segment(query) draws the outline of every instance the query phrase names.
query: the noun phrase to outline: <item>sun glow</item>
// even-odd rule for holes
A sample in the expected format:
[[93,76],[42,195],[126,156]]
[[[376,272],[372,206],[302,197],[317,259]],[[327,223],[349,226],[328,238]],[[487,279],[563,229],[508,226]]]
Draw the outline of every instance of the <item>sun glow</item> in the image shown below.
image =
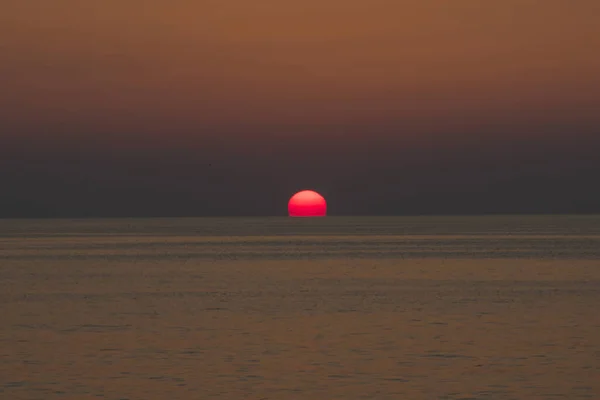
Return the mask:
[[290,217],[322,217],[326,216],[327,208],[326,202],[323,196],[316,192],[311,190],[304,190],[297,193],[291,197],[288,203],[288,212]]

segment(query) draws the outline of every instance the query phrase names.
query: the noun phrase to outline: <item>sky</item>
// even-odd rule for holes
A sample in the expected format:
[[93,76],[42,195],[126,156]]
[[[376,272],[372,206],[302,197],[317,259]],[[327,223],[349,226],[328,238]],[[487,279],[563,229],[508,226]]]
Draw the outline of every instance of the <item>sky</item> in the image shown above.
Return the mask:
[[301,189],[314,189],[327,198],[330,215],[392,215],[522,213],[600,213],[600,43],[600,3],[596,0],[505,0],[501,1],[365,0],[178,0],[3,0],[0,6],[0,217],[227,216],[286,215],[288,198]]

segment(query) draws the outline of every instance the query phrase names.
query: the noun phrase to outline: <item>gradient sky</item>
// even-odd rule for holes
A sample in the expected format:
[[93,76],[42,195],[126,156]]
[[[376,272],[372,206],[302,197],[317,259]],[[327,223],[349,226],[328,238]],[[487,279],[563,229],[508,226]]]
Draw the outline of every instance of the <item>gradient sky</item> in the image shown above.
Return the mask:
[[0,12],[0,216],[286,215],[287,199],[298,189],[313,188],[328,198],[330,214],[449,214],[513,212],[600,212],[600,23],[600,3],[596,0],[506,0],[502,1],[364,0],[204,0],[196,1],[136,0],[2,0]]

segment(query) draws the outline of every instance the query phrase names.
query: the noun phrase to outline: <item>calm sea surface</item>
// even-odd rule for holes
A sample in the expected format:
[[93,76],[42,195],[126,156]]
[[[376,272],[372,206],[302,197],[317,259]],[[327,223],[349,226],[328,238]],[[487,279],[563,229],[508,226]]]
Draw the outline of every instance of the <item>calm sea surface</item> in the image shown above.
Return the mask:
[[109,399],[122,400],[213,399],[600,399],[600,216],[501,216],[495,217],[329,218],[319,219],[258,218],[71,220],[0,220],[0,399]]

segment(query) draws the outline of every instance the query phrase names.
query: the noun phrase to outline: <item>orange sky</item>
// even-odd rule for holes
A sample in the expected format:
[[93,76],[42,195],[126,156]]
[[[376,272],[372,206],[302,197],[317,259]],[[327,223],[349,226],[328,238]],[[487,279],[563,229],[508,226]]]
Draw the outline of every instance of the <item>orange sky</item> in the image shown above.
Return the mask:
[[600,36],[600,2],[593,0],[540,0],[488,1],[312,0],[301,1],[273,0],[132,1],[128,0],[81,1],[77,0],[5,0],[0,7],[0,44],[1,116],[8,124],[2,135],[70,133],[77,136],[130,133],[140,136],[201,138],[212,135],[259,136],[267,133],[272,136],[349,131],[349,135],[417,136],[432,133],[451,136],[467,125],[483,126],[477,130],[486,135],[485,127],[499,123],[527,127],[530,134],[546,134],[536,127],[557,124],[579,127],[599,126],[600,82]]
[[276,215],[293,192],[309,187],[325,194],[337,215],[416,213],[539,212],[600,212],[600,192],[594,184],[600,171],[600,0],[500,0],[496,1],[422,0],[189,0],[2,0],[0,4],[0,185],[0,216],[205,215]]

